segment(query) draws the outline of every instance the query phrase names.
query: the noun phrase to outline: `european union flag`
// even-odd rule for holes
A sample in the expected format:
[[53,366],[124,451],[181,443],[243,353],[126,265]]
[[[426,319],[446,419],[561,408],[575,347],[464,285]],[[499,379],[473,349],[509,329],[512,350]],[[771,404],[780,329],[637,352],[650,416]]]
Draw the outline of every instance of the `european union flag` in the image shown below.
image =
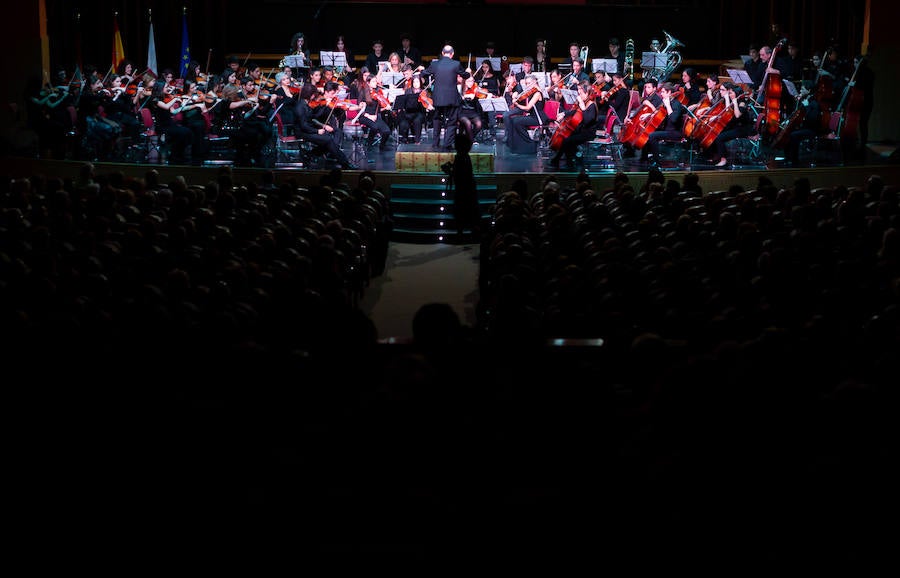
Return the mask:
[[191,59],[190,56],[190,51],[188,35],[188,31],[186,15],[186,10],[183,14],[182,41],[181,52],[181,57],[180,76],[184,79],[187,75],[187,70]]

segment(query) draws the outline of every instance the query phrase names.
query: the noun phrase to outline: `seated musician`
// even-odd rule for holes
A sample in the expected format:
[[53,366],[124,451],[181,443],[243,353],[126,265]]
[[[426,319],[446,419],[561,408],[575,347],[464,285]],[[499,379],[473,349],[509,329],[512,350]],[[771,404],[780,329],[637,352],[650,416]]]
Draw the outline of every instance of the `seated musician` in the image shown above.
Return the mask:
[[359,104],[365,104],[365,109],[358,115],[359,123],[369,128],[369,144],[373,146],[376,142],[380,142],[380,151],[389,150],[389,144],[391,129],[382,117],[382,112],[391,110],[391,106],[386,97],[381,90],[380,82],[377,76],[370,76],[368,83],[368,90],[360,96]]
[[336,142],[336,131],[332,125],[319,122],[314,118],[314,109],[310,107],[310,101],[318,93],[311,83],[305,83],[301,90],[295,112],[295,123],[294,130],[296,135],[303,139],[316,144],[337,160],[342,169],[357,169]]
[[[401,142],[421,144],[422,129],[424,125],[427,111],[422,101],[429,102],[423,97],[422,76],[412,76],[409,88],[404,89],[404,94],[397,97],[394,104],[394,108],[398,115],[398,134]],[[431,105],[431,111],[435,110]]]
[[723,84],[720,90],[721,95],[725,100],[725,105],[733,110],[733,117],[723,131],[716,137],[711,146],[714,152],[715,157],[713,161],[717,167],[727,166],[728,162],[726,155],[726,143],[735,139],[748,137],[755,131],[746,100],[737,98],[742,94],[742,89],[732,83],[728,82]]
[[177,112],[181,114],[182,119],[181,124],[191,131],[191,164],[196,165],[202,165],[208,154],[209,144],[207,137],[208,132],[206,95],[194,78],[185,78],[183,86],[184,95],[181,99]]
[[815,94],[803,89],[798,105],[803,111],[803,119],[799,126],[790,132],[785,152],[785,159],[788,164],[798,165],[800,146],[802,141],[824,135],[821,119],[822,114],[820,105],[816,99]]
[[314,107],[314,117],[323,124],[331,126],[334,130],[333,137],[338,147],[341,147],[343,142],[343,124],[346,119],[346,110],[359,108],[358,106],[349,103],[349,101],[339,101],[337,97],[340,87],[339,83],[331,81],[325,83],[324,94],[321,105]]
[[580,57],[572,60],[572,72],[567,81],[567,86],[571,87],[575,87],[584,81],[588,81],[591,79],[584,70],[584,62]]
[[567,168],[573,168],[578,146],[586,142],[593,140],[596,130],[598,118],[598,111],[596,102],[592,97],[593,89],[589,81],[582,81],[578,86],[577,108],[562,112],[558,115],[557,119],[561,127],[567,127],[566,118],[571,119],[577,112],[581,112],[581,120],[570,134],[562,139],[554,156],[550,159],[549,163],[552,168],[558,169],[561,157],[566,156]]
[[[479,102],[479,91],[485,90],[479,88],[473,76],[469,75],[463,82],[462,100],[462,104],[460,108],[459,119],[460,127],[464,129],[472,143],[476,142],[476,137],[483,128],[483,111]],[[480,94],[487,94],[485,91]]]
[[688,67],[682,73],[682,81],[688,101],[688,106],[693,105],[699,102],[703,96],[700,91],[699,86],[697,86],[697,75],[695,69]]
[[286,133],[292,132],[294,121],[294,110],[296,106],[300,90],[300,84],[294,85],[292,77],[284,72],[280,72],[275,75],[277,85],[273,92],[279,97],[278,102],[278,115],[281,120]]
[[612,88],[606,91],[601,92],[600,101],[605,99],[608,106],[604,117],[601,110],[601,116],[598,120],[598,126],[604,129],[613,126],[608,119],[611,114],[615,117],[614,124],[623,125],[629,114],[630,96],[630,91],[625,80],[625,75],[620,72],[612,73]]
[[510,117],[507,129],[507,140],[511,152],[515,154],[528,154],[533,153],[536,147],[536,143],[531,137],[528,131],[530,126],[542,124],[546,121],[543,110],[543,96],[535,76],[531,75],[524,78],[524,89],[520,95],[516,97],[512,107],[522,112],[518,115]]
[[260,93],[260,89],[251,77],[247,76],[242,79],[241,104],[234,102],[229,103],[229,107],[235,115],[235,119],[239,125],[238,130],[231,133],[230,136],[235,145],[236,152],[235,159],[235,166],[260,166],[264,165],[263,152],[263,147],[272,135],[272,127],[268,120],[272,104],[271,95],[264,95]]
[[493,68],[490,60],[486,59],[482,61],[480,69],[474,75],[478,87],[486,90],[494,96],[499,96],[500,92],[500,85],[499,80]]
[[524,114],[523,110],[519,107],[515,106],[515,101],[524,89],[524,79],[531,74],[533,64],[533,60],[529,55],[523,58],[522,66],[522,70],[514,75],[510,74],[512,80],[507,79],[507,90],[503,94],[510,94],[511,98],[508,102],[510,109],[502,114],[502,121],[505,133],[504,135],[506,144],[510,144],[511,124],[511,119]]
[[666,111],[665,119],[658,129],[650,134],[647,142],[642,151],[641,160],[648,161],[650,154],[657,160],[659,152],[659,141],[664,140],[681,140],[682,136],[681,132],[684,113],[686,109],[680,101],[672,97],[676,87],[670,82],[665,82],[659,88],[659,96],[662,101],[660,107],[664,107]]
[[547,89],[548,100],[552,100],[563,103],[564,101],[561,90],[564,88],[561,75],[558,69],[554,69],[549,72],[550,83]]
[[143,89],[137,93],[136,97],[141,101],[141,105],[146,106],[150,109],[153,115],[158,133],[165,136],[165,143],[169,151],[169,162],[173,164],[183,164],[186,159],[186,149],[192,138],[191,131],[176,121],[172,109],[181,102],[164,91],[164,84],[159,82],[149,74],[144,74]]
[[710,74],[706,80],[706,89],[705,93],[698,102],[688,106],[689,110],[696,112],[711,106],[720,99],[720,94],[719,77],[714,74]]

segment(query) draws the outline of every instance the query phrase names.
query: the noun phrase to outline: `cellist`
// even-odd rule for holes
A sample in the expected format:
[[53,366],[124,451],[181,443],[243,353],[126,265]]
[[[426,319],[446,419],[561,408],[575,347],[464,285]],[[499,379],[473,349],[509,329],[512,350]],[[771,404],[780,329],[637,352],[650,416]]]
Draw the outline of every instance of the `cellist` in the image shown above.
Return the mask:
[[641,161],[647,161],[652,154],[654,159],[658,158],[660,140],[680,140],[682,136],[681,132],[683,117],[686,108],[679,100],[673,97],[675,86],[670,82],[665,82],[657,88],[662,102],[659,108],[665,108],[666,116],[661,127],[650,134],[642,151]]
[[[593,88],[589,81],[583,80],[578,85],[577,107],[561,112],[556,119],[559,124],[557,131],[571,129],[569,134],[560,141],[556,152],[549,162],[550,168],[559,169],[561,156],[565,155],[567,168],[574,168],[574,161],[578,146],[593,139],[595,134],[598,118],[598,110],[596,102],[593,97]],[[581,121],[577,121],[580,115]]]
[[725,106],[732,109],[733,115],[727,126],[715,139],[710,148],[714,150],[714,156],[713,161],[717,167],[722,167],[728,164],[726,156],[726,145],[729,141],[750,136],[754,131],[753,123],[747,107],[746,100],[740,99],[742,89],[733,83],[727,82],[722,85],[720,92],[725,101]]

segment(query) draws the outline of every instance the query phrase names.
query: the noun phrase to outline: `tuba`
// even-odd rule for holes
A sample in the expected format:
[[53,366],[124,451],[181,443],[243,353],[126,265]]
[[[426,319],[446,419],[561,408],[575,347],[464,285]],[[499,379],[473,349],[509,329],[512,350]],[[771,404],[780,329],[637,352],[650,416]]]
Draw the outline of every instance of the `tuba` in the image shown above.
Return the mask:
[[676,38],[664,30],[663,30],[666,40],[666,44],[660,53],[666,55],[666,62],[663,68],[652,69],[651,73],[661,82],[666,81],[682,62],[682,55],[675,49],[686,46]]
[[625,54],[624,69],[623,73],[627,80],[633,80],[633,63],[635,47],[634,42],[632,38],[628,38],[626,42]]

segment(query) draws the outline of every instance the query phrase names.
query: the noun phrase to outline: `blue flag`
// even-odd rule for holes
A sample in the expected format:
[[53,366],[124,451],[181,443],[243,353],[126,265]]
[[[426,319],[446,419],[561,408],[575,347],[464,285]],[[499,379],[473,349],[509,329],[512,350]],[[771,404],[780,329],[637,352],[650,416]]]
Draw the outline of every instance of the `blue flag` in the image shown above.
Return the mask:
[[181,58],[180,75],[183,79],[187,77],[187,70],[191,59],[190,56],[190,50],[188,36],[188,30],[186,16],[186,10],[183,14],[182,41],[181,52]]

